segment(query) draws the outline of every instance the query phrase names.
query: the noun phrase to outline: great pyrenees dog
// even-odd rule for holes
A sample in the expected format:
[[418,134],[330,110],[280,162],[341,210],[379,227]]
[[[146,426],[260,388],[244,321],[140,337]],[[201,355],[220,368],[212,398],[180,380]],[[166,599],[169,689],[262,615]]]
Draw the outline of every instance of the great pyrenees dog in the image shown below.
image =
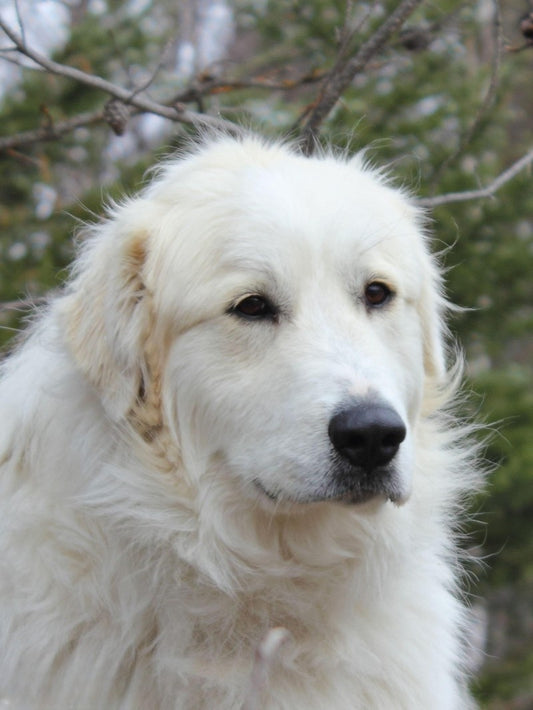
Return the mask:
[[213,135],[182,155],[167,161],[140,195],[111,208],[105,221],[84,231],[68,285],[43,308],[16,349],[2,364],[0,391],[0,696],[13,706],[40,710],[462,710],[473,706],[466,689],[468,611],[461,594],[457,525],[465,497],[478,483],[471,446],[449,410],[459,374],[445,353],[443,315],[447,306],[421,214],[412,199],[359,157],[350,158],[327,153],[305,158],[294,146]]

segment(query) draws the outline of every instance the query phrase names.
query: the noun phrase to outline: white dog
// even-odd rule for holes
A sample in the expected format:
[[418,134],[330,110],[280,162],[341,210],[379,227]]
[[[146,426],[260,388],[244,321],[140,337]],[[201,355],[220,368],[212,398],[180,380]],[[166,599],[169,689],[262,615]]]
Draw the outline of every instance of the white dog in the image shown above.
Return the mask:
[[[409,199],[358,158],[304,157],[288,146],[217,136],[179,159],[170,160],[141,195],[111,209],[108,220],[90,229],[68,285],[38,318],[18,350],[3,362],[0,390],[0,695],[23,707],[50,710],[237,710],[243,706],[282,710],[459,710],[472,706],[466,691],[464,639],[468,615],[457,590],[459,567],[453,531],[463,498],[478,483],[471,448],[446,409],[457,379],[444,366],[441,280],[424,238],[421,215]],[[258,675],[253,659],[270,629],[282,626],[290,637]]]

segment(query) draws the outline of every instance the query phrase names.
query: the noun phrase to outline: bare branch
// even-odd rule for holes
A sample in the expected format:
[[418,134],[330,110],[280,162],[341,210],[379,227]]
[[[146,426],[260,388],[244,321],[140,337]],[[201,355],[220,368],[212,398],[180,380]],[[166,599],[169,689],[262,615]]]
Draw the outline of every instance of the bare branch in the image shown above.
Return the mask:
[[15,0],[14,5],[15,3],[15,9],[20,32],[20,33],[21,38],[23,42],[24,44],[26,40],[25,37],[25,31],[20,10],[19,1]]
[[493,106],[499,84],[499,79],[503,40],[501,8],[499,0],[493,0],[494,4],[494,12],[493,33],[494,49],[491,62],[491,73],[488,88],[481,104],[478,109],[472,122],[464,134],[460,139],[456,148],[441,164],[432,177],[432,184],[438,183],[438,181],[446,170],[459,156],[463,155],[465,150],[472,140],[479,128],[483,120]]
[[318,82],[324,78],[325,72],[318,70],[313,70],[297,77],[275,80],[261,75],[250,79],[231,80],[215,79],[204,80],[201,78],[176,96],[171,102],[185,103],[195,101],[205,96],[228,93],[232,91],[248,89],[275,90],[287,91],[298,88],[306,84]]
[[533,163],[533,148],[527,153],[514,163],[487,186],[479,189],[460,192],[449,193],[426,198],[418,198],[416,203],[422,206],[432,208],[437,206],[454,202],[458,202],[493,197],[498,190],[515,177],[523,170]]
[[159,61],[150,74],[147,79],[138,86],[134,88],[132,94],[132,98],[146,90],[150,87],[163,67],[166,60],[166,55],[169,49],[170,43],[167,43],[163,50]]
[[0,151],[4,151],[39,142],[56,140],[80,127],[96,124],[104,121],[104,113],[102,109],[97,111],[84,113],[68,119],[50,124],[49,122],[42,126],[36,129],[19,133],[11,136],[0,137]]
[[[155,109],[151,111],[174,121],[194,122],[186,120],[188,116],[192,116],[204,125],[210,121],[209,117],[186,111],[181,104],[188,102],[196,101],[203,96],[220,94],[243,89],[282,90],[287,91],[308,84],[320,81],[324,76],[323,72],[313,70],[297,77],[276,80],[260,76],[251,79],[233,80],[200,80],[164,104],[155,104]],[[105,106],[104,109],[85,113],[32,130],[23,132],[10,136],[0,137],[0,151],[5,151],[40,142],[57,140],[79,127],[107,122]],[[162,65],[162,60],[143,84],[129,90],[120,90],[120,95],[126,99],[118,99],[124,104],[137,107],[130,112],[132,116],[147,110],[137,106],[136,96],[148,88],[154,80]],[[14,58],[9,59],[23,68],[30,68],[45,72],[51,70],[48,66],[51,62],[33,51],[31,59],[35,62],[38,56],[40,64],[29,67]],[[117,91],[110,92],[108,83],[102,87],[103,80],[73,69],[77,76],[90,77],[91,85],[117,96]],[[222,127],[235,133],[239,130],[234,124],[213,119],[216,123],[215,127]],[[17,44],[2,51],[18,52],[28,57],[27,47],[22,48]],[[70,67],[64,67],[54,62],[55,72],[65,76]],[[0,27],[6,27],[0,18]],[[72,78],[70,70],[67,74]]]
[[390,38],[405,22],[423,0],[403,0],[389,17],[382,24],[378,29],[360,48],[356,55],[351,59],[346,59],[342,50],[333,69],[327,76],[304,127],[302,148],[307,155],[313,152],[319,128],[342,94],[352,82],[353,78],[365,68],[368,63],[385,45]]
[[[6,61],[23,69],[31,69],[35,71],[39,71],[43,73],[46,73],[42,67],[36,66],[28,66],[28,64],[23,57],[19,57],[19,50],[15,47],[11,47],[9,48],[0,48],[0,58],[4,61]],[[14,56],[9,56],[11,54]]]
[[18,50],[20,52],[51,73],[71,79],[102,91],[145,112],[161,116],[173,121],[191,125],[198,128],[204,127],[227,131],[234,134],[241,132],[236,125],[226,120],[189,111],[182,104],[171,107],[154,101],[135,92],[116,85],[98,76],[92,75],[73,67],[67,66],[56,62],[28,47],[20,36],[15,32],[0,18],[0,27],[13,42]]

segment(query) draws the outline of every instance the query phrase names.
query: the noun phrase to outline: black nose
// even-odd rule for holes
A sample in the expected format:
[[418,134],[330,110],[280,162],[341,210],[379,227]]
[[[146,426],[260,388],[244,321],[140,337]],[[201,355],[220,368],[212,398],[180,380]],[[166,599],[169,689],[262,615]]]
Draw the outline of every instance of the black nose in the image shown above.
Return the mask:
[[334,416],[330,421],[328,434],[337,452],[355,466],[370,472],[378,467],[386,465],[393,459],[406,435],[406,428],[401,418],[393,408],[386,404],[365,402],[345,408]]

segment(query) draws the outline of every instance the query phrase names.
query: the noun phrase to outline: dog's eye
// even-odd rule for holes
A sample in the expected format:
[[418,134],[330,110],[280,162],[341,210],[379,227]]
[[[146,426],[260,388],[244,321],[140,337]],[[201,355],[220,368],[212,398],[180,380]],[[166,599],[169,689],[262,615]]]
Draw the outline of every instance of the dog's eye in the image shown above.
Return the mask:
[[245,298],[235,305],[231,311],[242,317],[250,319],[264,319],[268,318],[273,319],[277,314],[276,310],[268,300],[263,297],[257,295],[253,295]]
[[374,281],[366,285],[365,292],[365,301],[367,306],[372,307],[378,307],[383,305],[391,299],[392,293],[388,286],[382,282]]

